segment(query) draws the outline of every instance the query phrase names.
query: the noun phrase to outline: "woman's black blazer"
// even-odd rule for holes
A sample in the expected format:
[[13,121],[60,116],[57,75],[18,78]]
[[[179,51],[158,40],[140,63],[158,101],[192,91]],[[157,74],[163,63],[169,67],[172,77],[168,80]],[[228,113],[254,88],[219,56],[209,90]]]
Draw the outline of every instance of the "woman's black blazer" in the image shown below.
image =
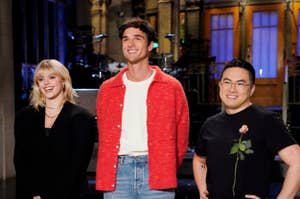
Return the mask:
[[68,102],[66,102],[48,134],[46,133],[44,125],[45,121],[45,109],[40,107],[39,112],[31,106],[25,108],[16,114],[15,123],[15,141],[14,162],[16,173],[16,188],[17,198],[27,199],[31,198],[35,195],[41,195],[43,199],[74,199],[78,198],[87,184],[86,177],[86,171],[90,160],[97,131],[95,117],[87,111],[79,106]]

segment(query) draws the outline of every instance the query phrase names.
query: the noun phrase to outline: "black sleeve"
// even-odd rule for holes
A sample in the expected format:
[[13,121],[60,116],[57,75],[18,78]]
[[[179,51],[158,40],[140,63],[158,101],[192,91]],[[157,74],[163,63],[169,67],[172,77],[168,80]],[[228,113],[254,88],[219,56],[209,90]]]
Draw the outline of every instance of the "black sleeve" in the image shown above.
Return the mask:
[[13,159],[16,173],[16,191],[17,199],[23,199],[32,198],[34,194],[33,190],[38,188],[34,184],[34,179],[32,167],[31,153],[30,149],[27,145],[27,138],[26,136],[28,132],[25,127],[27,120],[25,119],[30,116],[23,110],[16,113],[14,128],[15,143],[14,150],[14,155]]
[[287,129],[279,115],[275,113],[271,113],[273,114],[267,115],[264,119],[265,125],[266,139],[266,143],[269,150],[276,154],[282,149],[288,146],[292,145],[296,143],[295,141],[288,132]]
[[206,142],[207,142],[205,138],[204,137],[205,134],[207,130],[207,126],[205,121],[204,124],[202,126],[198,135],[196,144],[195,149],[195,153],[199,156],[206,156]]
[[93,150],[96,134],[97,136],[97,129],[95,117],[89,114],[84,112],[85,113],[77,114],[72,120],[72,130],[73,134],[72,143],[72,152],[71,161],[72,169],[71,167],[72,183],[77,182],[72,185],[72,189],[77,189],[80,187],[73,187],[78,185],[78,180],[83,181],[86,175],[86,171],[90,161]]

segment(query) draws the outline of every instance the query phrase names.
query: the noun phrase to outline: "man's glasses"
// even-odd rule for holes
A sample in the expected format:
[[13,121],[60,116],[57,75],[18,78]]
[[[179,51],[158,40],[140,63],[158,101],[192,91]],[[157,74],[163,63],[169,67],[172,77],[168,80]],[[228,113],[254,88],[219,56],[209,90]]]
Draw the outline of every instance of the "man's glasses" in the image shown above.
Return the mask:
[[231,86],[235,86],[236,89],[241,90],[245,89],[247,87],[251,85],[247,83],[242,81],[234,82],[233,82],[229,80],[225,80],[221,82],[222,85],[224,89],[229,89],[233,87]]

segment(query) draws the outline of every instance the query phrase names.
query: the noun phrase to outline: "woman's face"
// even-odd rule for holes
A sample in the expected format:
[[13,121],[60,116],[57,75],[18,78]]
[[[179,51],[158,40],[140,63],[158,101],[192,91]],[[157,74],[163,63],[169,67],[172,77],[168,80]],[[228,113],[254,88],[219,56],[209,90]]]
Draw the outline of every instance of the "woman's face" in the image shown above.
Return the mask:
[[60,75],[54,74],[54,72],[46,69],[47,70],[41,70],[38,75],[37,80],[38,86],[41,92],[47,100],[54,100],[56,99],[61,100],[63,97],[63,92],[64,86],[63,81]]

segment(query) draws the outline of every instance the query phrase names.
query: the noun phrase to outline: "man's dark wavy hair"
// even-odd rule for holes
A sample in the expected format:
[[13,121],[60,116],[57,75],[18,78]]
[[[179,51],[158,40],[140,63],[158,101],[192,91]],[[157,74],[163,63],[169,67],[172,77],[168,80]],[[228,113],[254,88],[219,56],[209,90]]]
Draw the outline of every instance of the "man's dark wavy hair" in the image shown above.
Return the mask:
[[223,74],[225,70],[229,68],[236,67],[242,68],[248,71],[249,73],[250,81],[252,85],[255,84],[255,70],[253,66],[253,65],[246,61],[239,59],[234,59],[232,60],[225,65],[221,73],[221,79],[223,76]]
[[151,24],[147,21],[137,17],[135,17],[127,20],[120,26],[118,30],[119,32],[119,38],[122,39],[123,35],[123,34],[126,29],[131,27],[140,29],[143,32],[147,35],[148,45],[153,41],[153,42],[157,41],[157,35],[155,30]]

